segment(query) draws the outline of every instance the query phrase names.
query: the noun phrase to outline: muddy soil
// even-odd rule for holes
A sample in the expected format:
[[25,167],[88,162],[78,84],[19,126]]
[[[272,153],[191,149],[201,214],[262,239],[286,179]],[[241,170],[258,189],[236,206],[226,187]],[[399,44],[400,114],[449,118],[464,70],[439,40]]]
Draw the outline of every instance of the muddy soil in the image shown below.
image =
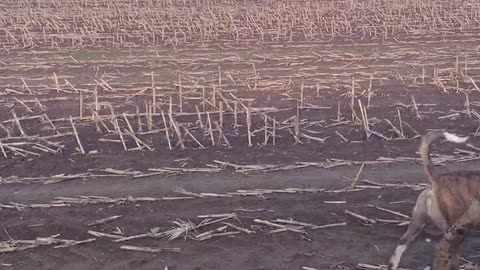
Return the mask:
[[[342,193],[334,194],[325,192],[286,194],[266,194],[262,196],[223,198],[198,198],[189,200],[164,202],[85,205],[45,209],[28,209],[21,211],[10,209],[1,211],[4,231],[0,236],[0,240],[19,239],[32,239],[60,234],[59,238],[81,240],[89,238],[88,230],[111,233],[118,228],[127,236],[145,233],[156,226],[165,231],[174,225],[170,222],[178,219],[189,220],[196,224],[202,220],[198,215],[236,213],[238,218],[228,221],[253,231],[250,235],[243,233],[233,236],[220,236],[203,241],[179,239],[170,242],[164,239],[140,239],[117,244],[107,238],[97,238],[96,242],[65,248],[55,248],[48,246],[0,255],[0,260],[6,269],[162,269],[166,266],[170,269],[300,269],[304,266],[319,269],[336,269],[343,266],[353,270],[358,263],[382,264],[386,262],[406,227],[389,224],[365,225],[344,213],[345,209],[371,218],[398,219],[395,215],[382,212],[367,205],[376,205],[409,215],[419,192],[410,188],[387,188],[352,192],[347,197]],[[241,189],[324,188],[328,190],[343,187],[351,182],[344,177],[353,178],[359,167],[348,167],[331,170],[306,169],[281,173],[260,174],[247,177],[227,174],[191,175],[168,179],[156,178],[138,180],[128,179],[104,179],[84,182],[75,181],[52,185],[9,185],[4,187],[0,193],[3,202],[40,203],[51,201],[54,197],[103,196],[114,198],[131,196],[142,197],[180,196],[175,191],[179,188],[198,193],[204,192],[225,193]],[[367,167],[361,178],[383,183],[425,183],[422,170],[417,165],[389,166]],[[411,269],[421,269],[431,264],[434,244],[442,237],[434,227],[429,226],[405,254],[401,266]],[[327,228],[315,230],[307,229],[306,235],[293,232],[268,233],[273,228],[255,223],[254,219],[273,220],[278,219],[290,219],[320,225],[347,222],[346,226]],[[119,250],[124,245],[182,248],[180,253],[151,253]],[[477,240],[480,235],[474,232],[465,245],[462,255],[468,260],[479,262],[473,257],[480,248]],[[123,217],[106,224],[87,226],[89,222],[119,214]],[[345,204],[331,204],[327,202],[344,200]],[[464,168],[473,166],[477,163],[461,164]],[[220,226],[211,225],[210,230]]]

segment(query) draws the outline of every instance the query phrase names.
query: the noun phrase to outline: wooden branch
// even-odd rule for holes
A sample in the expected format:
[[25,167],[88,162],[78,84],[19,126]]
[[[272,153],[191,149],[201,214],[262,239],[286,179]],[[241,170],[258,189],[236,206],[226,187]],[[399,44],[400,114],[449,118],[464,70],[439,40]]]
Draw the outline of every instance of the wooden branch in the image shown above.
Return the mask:
[[20,121],[15,112],[15,110],[12,110],[11,112],[14,118],[16,124],[20,132],[22,137],[28,137],[24,131],[20,123]]
[[151,79],[152,95],[152,100],[153,112],[155,115],[156,111],[156,90],[154,77],[154,73],[152,70],[151,75]]
[[167,123],[165,115],[163,110],[161,111],[162,119],[164,124],[166,136],[168,142],[169,150],[172,150],[172,145],[170,140],[169,129],[167,125]]
[[254,146],[252,145],[252,141],[251,124],[252,124],[251,119],[251,107],[249,103],[249,105],[246,112],[247,124],[247,125],[248,143],[249,147]]
[[179,248],[168,248],[150,247],[140,247],[134,246],[122,245],[120,248],[120,249],[133,251],[140,251],[153,253],[164,252],[179,252],[182,250]]
[[212,145],[215,145],[215,142],[212,129],[212,123],[209,112],[207,110],[207,118],[208,130],[210,137]]
[[79,135],[73,121],[72,117],[70,115],[70,122],[76,139],[79,147],[80,153],[83,155],[87,154],[86,153],[81,142]]

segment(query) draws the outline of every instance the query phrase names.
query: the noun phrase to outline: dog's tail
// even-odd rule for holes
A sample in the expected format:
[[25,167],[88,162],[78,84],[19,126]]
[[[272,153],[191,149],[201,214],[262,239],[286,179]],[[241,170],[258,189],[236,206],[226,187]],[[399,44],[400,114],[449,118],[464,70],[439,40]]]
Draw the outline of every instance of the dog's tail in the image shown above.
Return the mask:
[[424,167],[424,169],[430,180],[433,182],[435,178],[433,177],[434,171],[434,167],[432,164],[430,154],[430,145],[439,139],[443,138],[450,142],[459,143],[465,143],[470,137],[460,137],[454,134],[441,130],[436,131],[432,131],[426,134],[422,138],[421,143],[419,151]]

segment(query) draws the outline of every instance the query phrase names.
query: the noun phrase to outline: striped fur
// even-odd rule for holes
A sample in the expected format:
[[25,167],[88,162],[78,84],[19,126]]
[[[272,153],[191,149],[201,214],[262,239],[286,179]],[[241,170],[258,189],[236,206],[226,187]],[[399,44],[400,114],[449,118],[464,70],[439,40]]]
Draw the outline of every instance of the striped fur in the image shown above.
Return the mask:
[[439,131],[431,131],[422,137],[421,143],[419,151],[421,156],[425,172],[430,180],[431,186],[423,191],[418,197],[407,232],[403,235],[389,261],[389,269],[397,269],[402,255],[409,245],[423,229],[427,224],[431,222],[444,233],[463,215],[470,205],[472,199],[480,197],[480,171],[465,171],[465,170],[442,173],[438,172],[432,163],[430,155],[430,145],[441,138],[454,143],[466,143],[469,137],[461,137],[445,131],[441,130]]

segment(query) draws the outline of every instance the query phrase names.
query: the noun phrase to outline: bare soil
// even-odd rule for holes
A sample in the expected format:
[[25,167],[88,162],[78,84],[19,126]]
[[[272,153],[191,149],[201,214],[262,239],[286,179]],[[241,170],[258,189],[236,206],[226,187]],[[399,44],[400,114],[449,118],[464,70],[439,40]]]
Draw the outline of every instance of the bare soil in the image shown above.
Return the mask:
[[[384,264],[407,227],[387,224],[364,225],[344,213],[344,209],[373,218],[397,219],[394,215],[378,211],[366,205],[374,205],[409,214],[419,192],[408,188],[388,188],[384,189],[353,192],[345,198],[345,194],[317,193],[287,194],[269,194],[261,197],[203,198],[182,201],[91,205],[18,211],[13,209],[2,210],[3,230],[0,239],[32,239],[60,234],[59,238],[80,240],[88,238],[87,231],[92,230],[109,233],[118,227],[128,236],[144,233],[155,227],[165,230],[173,226],[170,222],[178,218],[198,223],[197,215],[236,213],[239,219],[230,221],[254,231],[252,235],[242,234],[231,237],[219,237],[203,241],[178,239],[170,242],[160,239],[143,239],[114,244],[110,239],[99,238],[93,243],[58,249],[48,246],[0,255],[2,264],[12,265],[4,269],[161,269],[166,265],[170,269],[300,269],[304,266],[319,269],[328,269],[336,264],[352,269],[359,263]],[[235,175],[218,174],[210,175],[192,175],[166,179],[159,178],[143,179],[138,181],[106,179],[83,182],[69,182],[57,185],[9,185],[2,188],[1,195],[4,202],[19,201],[26,203],[47,202],[58,196],[102,195],[114,198],[128,196],[176,196],[174,189],[183,186],[187,191],[225,193],[239,189],[304,187],[334,189],[350,183],[343,176],[354,177],[358,167],[331,170],[311,169],[246,177]],[[383,183],[424,183],[422,172],[417,166],[376,166],[366,168],[362,178]],[[403,268],[422,269],[431,263],[434,245],[442,237],[434,227],[428,227],[406,253],[402,262]],[[254,219],[273,220],[277,218],[290,219],[320,225],[343,222],[347,222],[347,226],[310,230],[304,235],[293,232],[284,232],[270,235],[268,227],[255,225]],[[183,250],[179,253],[165,253],[155,254],[119,250],[121,244],[161,247],[177,247]],[[478,248],[478,233],[474,232],[464,246],[463,256],[473,262],[479,262],[474,257]],[[123,215],[119,219],[105,224],[86,226],[92,221],[114,215]],[[347,204],[329,204],[324,201],[346,200]],[[466,163],[463,168],[475,165]]]

